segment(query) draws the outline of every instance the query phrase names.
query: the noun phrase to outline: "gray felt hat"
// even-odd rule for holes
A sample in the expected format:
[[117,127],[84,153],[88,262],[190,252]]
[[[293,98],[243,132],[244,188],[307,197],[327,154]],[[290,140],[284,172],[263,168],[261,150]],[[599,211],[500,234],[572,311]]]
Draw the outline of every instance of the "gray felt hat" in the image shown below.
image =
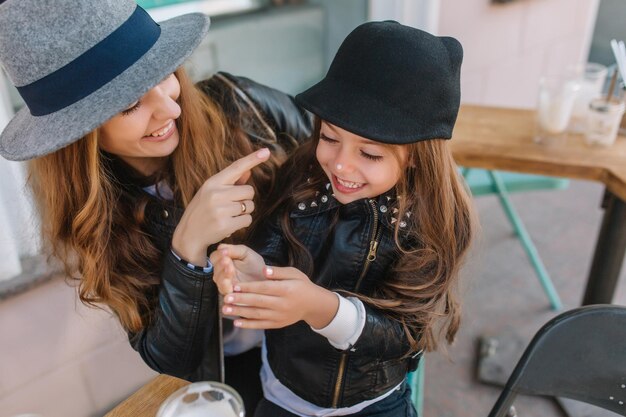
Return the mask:
[[10,160],[25,160],[49,154],[79,139],[130,105],[179,67],[192,52],[208,31],[209,17],[199,13],[187,14],[156,24],[144,10],[131,0],[0,0],[0,62],[27,105],[15,115],[0,135],[0,155]]

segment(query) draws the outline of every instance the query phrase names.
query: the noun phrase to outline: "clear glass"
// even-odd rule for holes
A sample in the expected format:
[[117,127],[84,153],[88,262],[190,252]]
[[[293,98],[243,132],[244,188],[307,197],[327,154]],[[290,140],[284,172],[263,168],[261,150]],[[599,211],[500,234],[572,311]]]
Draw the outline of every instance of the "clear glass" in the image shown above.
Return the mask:
[[193,383],[181,388],[168,397],[159,408],[156,417],[244,417],[245,413],[242,399],[238,393],[231,387],[221,383],[209,381]]
[[625,106],[623,101],[615,99],[608,102],[603,98],[593,100],[590,103],[585,137],[588,144],[593,145],[608,146],[612,145],[615,141],[620,123],[624,112]]
[[567,129],[580,85],[578,81],[569,77],[553,76],[555,77],[541,77],[539,84],[539,90],[536,117],[536,124],[535,141],[544,144],[561,142],[566,136]]
[[589,109],[589,103],[594,99],[599,98],[602,94],[603,88],[608,72],[608,68],[602,64],[594,63],[587,63],[568,67],[568,74],[579,81],[580,87],[573,108],[569,128],[569,132],[579,133],[583,133],[586,128],[587,117]]

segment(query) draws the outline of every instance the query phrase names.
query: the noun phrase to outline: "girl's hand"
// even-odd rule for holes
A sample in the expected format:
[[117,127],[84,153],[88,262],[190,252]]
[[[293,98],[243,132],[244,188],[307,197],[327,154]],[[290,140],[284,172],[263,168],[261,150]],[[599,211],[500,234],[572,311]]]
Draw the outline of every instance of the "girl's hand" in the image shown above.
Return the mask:
[[250,214],[254,211],[254,191],[252,186],[243,184],[250,178],[250,170],[257,165],[266,161],[270,155],[269,149],[264,148],[234,162],[229,166],[205,181],[188,205],[173,235],[172,248],[179,256],[196,265],[202,265],[206,263],[206,252],[209,245],[219,242],[236,231],[249,226],[253,220]]
[[236,327],[259,329],[282,328],[302,320],[306,321],[311,327],[318,329],[327,326],[336,314],[339,304],[338,298],[331,292],[311,282],[307,276],[296,268],[288,267],[267,267],[263,269],[267,280],[258,282],[244,282],[235,284],[235,292],[227,295],[224,299],[223,313],[228,315],[241,316],[234,323]]
[[222,295],[226,295],[233,292],[233,285],[237,283],[264,280],[265,278],[263,270],[265,266],[263,258],[256,252],[244,245],[235,245],[221,244],[216,251],[211,254],[210,260],[213,265],[214,269],[213,279]]

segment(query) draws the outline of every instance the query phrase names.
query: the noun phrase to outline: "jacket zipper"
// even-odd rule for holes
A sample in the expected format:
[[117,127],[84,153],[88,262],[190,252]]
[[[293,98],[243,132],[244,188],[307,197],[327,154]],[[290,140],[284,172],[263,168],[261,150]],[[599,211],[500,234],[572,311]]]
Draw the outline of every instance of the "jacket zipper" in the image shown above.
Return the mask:
[[371,263],[376,260],[376,254],[382,232],[382,227],[379,231],[378,211],[374,200],[368,200],[372,208],[374,217],[374,226],[369,246],[369,251],[362,271],[357,282],[354,290],[355,292],[359,290],[362,281],[368,270]]
[[[362,281],[368,270],[371,263],[376,260],[376,254],[382,231],[382,227],[379,232],[378,221],[378,211],[374,200],[370,199],[369,202],[372,208],[374,217],[374,225],[372,235],[370,242],[368,254],[366,258],[364,266],[355,287],[354,292],[358,291]],[[347,358],[347,353],[343,351],[340,358],[338,375],[336,380],[332,404],[332,408],[337,408],[339,397],[343,383]]]

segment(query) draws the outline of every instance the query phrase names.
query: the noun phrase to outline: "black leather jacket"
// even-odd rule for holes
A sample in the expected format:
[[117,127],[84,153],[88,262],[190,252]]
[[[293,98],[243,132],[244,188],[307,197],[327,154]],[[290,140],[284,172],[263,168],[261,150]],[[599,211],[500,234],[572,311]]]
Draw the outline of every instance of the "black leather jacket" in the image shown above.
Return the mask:
[[[129,334],[131,344],[149,366],[158,372],[177,376],[191,381],[206,380],[220,380],[220,355],[217,289],[212,280],[212,275],[192,270],[178,261],[170,251],[172,234],[184,211],[171,202],[151,197],[145,209],[144,230],[152,237],[163,254],[163,262],[160,276],[161,284],[158,290],[158,304],[150,326],[137,333]],[[204,92],[221,105],[227,116],[237,120],[243,112],[247,116],[242,121],[251,141],[259,147],[268,146],[275,151],[292,149],[310,135],[312,123],[310,115],[296,106],[292,97],[278,91],[256,83],[248,79],[224,73],[220,73],[198,84]],[[136,187],[136,194],[142,194],[141,187]]]
[[[285,328],[265,331],[269,366],[281,383],[302,398],[321,407],[330,408],[348,407],[383,394],[403,381],[408,371],[416,369],[420,354],[411,357],[409,344],[401,325],[365,303],[366,321],[361,336],[351,348],[341,351],[334,348],[325,337],[313,332],[308,324],[301,321]],[[323,188],[314,201],[303,201],[291,209],[290,216],[294,233],[300,242],[308,249],[314,260],[314,272],[310,278],[317,284],[331,290],[343,290],[370,296],[390,272],[400,255],[393,238],[394,223],[401,220],[393,219],[394,199],[390,194],[371,199],[360,199],[344,206],[333,198],[327,188]],[[278,220],[274,219],[258,229],[250,240],[252,247],[260,253],[268,264],[284,266],[288,262],[286,244]]]

